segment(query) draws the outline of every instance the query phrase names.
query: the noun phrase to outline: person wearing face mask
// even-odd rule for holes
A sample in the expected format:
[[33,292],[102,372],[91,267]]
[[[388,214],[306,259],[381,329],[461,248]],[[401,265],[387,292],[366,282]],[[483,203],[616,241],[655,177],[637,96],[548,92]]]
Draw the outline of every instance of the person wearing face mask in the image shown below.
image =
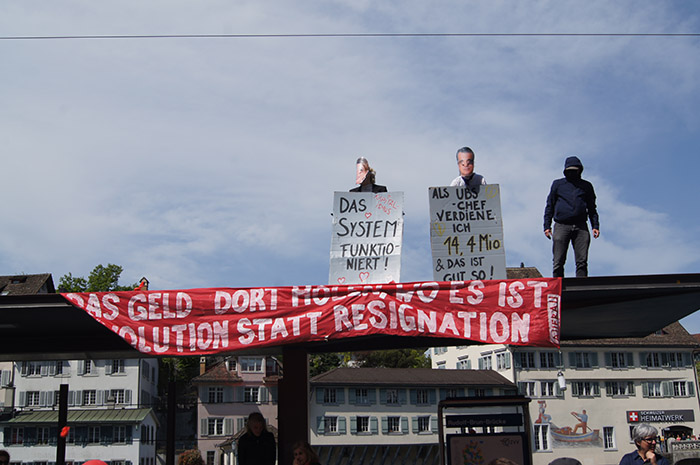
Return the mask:
[[[594,239],[599,237],[599,219],[596,206],[596,198],[593,185],[589,182],[580,178],[584,167],[578,157],[570,156],[565,160],[564,178],[558,179],[553,182],[548,196],[544,213],[544,233],[546,237],[553,240],[553,277],[564,277],[564,266],[569,243],[573,245],[576,267],[576,277],[588,277],[588,250],[590,243],[590,235],[586,220],[590,220]],[[555,223],[553,233],[551,227],[552,219]]]
[[375,171],[370,167],[366,158],[361,157],[357,159],[356,166],[356,183],[358,187],[351,189],[350,192],[371,192],[375,193],[382,192],[387,192],[386,186],[375,184]]
[[450,186],[464,186],[477,193],[479,190],[481,185],[487,185],[486,181],[483,176],[474,172],[475,155],[472,149],[468,147],[461,147],[456,154],[457,162],[460,175],[451,182]]

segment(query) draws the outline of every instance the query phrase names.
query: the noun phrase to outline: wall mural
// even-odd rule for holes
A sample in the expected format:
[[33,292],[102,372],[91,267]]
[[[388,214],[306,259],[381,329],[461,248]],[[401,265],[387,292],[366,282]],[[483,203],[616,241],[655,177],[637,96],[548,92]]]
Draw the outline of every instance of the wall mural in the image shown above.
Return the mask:
[[539,416],[534,422],[540,424],[549,424],[550,434],[553,448],[574,447],[601,447],[600,429],[593,429],[588,425],[589,421],[589,416],[584,408],[581,412],[570,411],[571,418],[556,418],[557,424],[552,416],[546,413],[546,401],[538,401],[539,407]]

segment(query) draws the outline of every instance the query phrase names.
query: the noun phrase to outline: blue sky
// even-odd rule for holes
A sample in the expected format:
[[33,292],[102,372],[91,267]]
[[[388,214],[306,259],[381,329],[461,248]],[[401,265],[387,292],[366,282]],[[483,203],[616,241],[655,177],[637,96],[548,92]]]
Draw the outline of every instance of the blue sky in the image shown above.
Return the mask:
[[[0,40],[2,67],[0,137],[3,147],[0,192],[4,212],[0,237],[0,274],[52,272],[55,280],[67,272],[85,276],[97,264],[117,263],[124,267],[123,282],[133,282],[146,275],[155,289],[325,284],[328,271],[333,191],[353,188],[356,156],[366,156],[377,172],[378,182],[406,194],[402,281],[431,280],[427,187],[448,184],[457,174],[454,152],[465,144],[476,151],[476,171],[501,186],[507,266],[537,266],[546,276],[551,274],[551,244],[542,234],[542,212],[551,181],[561,175],[565,156],[578,155],[585,165],[584,176],[596,186],[602,235],[590,245],[590,275],[693,273],[700,271],[697,175],[700,170],[700,37],[514,36],[510,37],[388,37],[75,40]],[[700,4],[692,0],[654,1],[368,1],[35,1],[0,3],[0,32],[5,36],[212,34],[387,33],[700,33]],[[700,332],[699,314],[683,321],[691,332]]]

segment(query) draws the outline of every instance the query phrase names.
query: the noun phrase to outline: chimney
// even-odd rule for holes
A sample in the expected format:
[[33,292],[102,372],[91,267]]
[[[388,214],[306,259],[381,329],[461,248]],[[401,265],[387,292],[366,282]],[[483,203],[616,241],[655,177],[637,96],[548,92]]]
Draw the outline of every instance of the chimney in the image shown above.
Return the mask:
[[199,374],[202,375],[205,373],[206,369],[206,357],[202,356],[201,358],[200,356],[200,367]]

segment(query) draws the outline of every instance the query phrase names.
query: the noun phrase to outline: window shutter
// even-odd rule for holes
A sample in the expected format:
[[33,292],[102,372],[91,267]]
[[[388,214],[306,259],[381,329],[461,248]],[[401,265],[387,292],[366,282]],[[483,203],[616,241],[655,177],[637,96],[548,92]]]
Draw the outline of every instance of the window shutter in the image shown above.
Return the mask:
[[336,388],[336,399],[338,404],[342,404],[345,402],[344,397],[345,388]]
[[126,431],[126,443],[128,444],[132,444],[133,440],[132,426],[131,425],[127,425],[125,429]]
[[690,354],[686,352],[682,354],[683,360],[683,365],[687,367],[692,366],[692,363],[691,354]]
[[112,360],[107,360],[105,366],[105,374],[108,375],[112,374],[112,370],[114,361]]
[[10,384],[11,376],[11,371],[9,370],[2,370],[1,379],[0,384],[4,387],[9,385]]
[[325,432],[325,420],[323,416],[318,416],[317,419],[317,426],[316,431],[318,435],[323,435]]
[[522,368],[522,364],[521,353],[517,352],[513,354],[513,363],[515,368]]
[[579,396],[579,383],[577,382],[573,382],[572,384],[571,382],[572,392],[572,396]]
[[241,431],[241,430],[245,429],[245,418],[241,417],[237,418],[237,432]]
[[695,395],[694,392],[694,383],[692,382],[688,382],[686,383],[687,387],[687,390],[688,396],[692,396],[691,397]]
[[605,362],[605,366],[608,367],[612,367],[612,354],[609,352],[605,352],[604,354]]
[[445,388],[440,388],[439,391],[440,399],[441,401],[446,399],[447,397],[447,389]]
[[57,391],[50,391],[48,392],[47,393],[47,406],[53,406],[58,404],[57,399]]
[[648,397],[649,391],[648,382],[642,382],[642,387],[643,397]]
[[418,418],[416,417],[412,417],[411,419],[412,427],[412,431],[414,434],[418,433]]
[[79,360],[78,363],[78,374],[80,375],[84,375],[85,373],[85,361],[83,360]]
[[388,418],[384,416],[385,417],[381,417],[382,428],[382,432],[383,434],[387,434],[388,432]]
[[262,386],[259,391],[259,402],[262,403],[269,403],[268,389],[266,387]]
[[484,368],[484,360],[483,358],[479,358],[478,361],[478,366],[480,370],[483,370]]
[[208,422],[206,418],[202,418],[200,421],[200,435],[203,436],[207,436],[208,434]]
[[599,366],[598,361],[598,353],[596,352],[592,352],[590,353],[591,367],[597,367]]
[[225,418],[224,421],[224,435],[232,435],[233,433],[233,418]]
[[520,394],[525,394],[525,383],[523,382],[517,382],[518,392]]
[[648,357],[648,352],[640,352],[640,366],[643,367],[647,367],[648,365],[647,361]]
[[349,388],[348,395],[348,400],[349,404],[355,405],[356,403],[356,389],[354,388]]
[[569,363],[570,367],[576,367],[576,352],[569,352]]
[[343,415],[343,417],[338,417],[339,430],[339,434],[347,434],[346,419]]
[[[243,402],[245,397],[244,392],[244,388],[242,387],[236,387],[235,392],[235,400],[238,402]],[[321,394],[321,400],[320,400],[322,403],[323,398]]]
[[48,366],[47,362],[40,362],[40,372],[41,376],[48,376]]
[[401,432],[402,434],[406,434],[409,432],[408,421],[408,417],[402,417],[404,416],[400,417],[401,425]]
[[380,394],[380,403],[382,404],[386,404],[387,402],[387,398],[386,389],[381,389],[379,390]]
[[28,370],[28,362],[22,362],[20,372],[21,376],[27,376]]
[[600,387],[599,382],[593,382],[592,384],[593,396],[600,396]]
[[417,403],[417,390],[415,389],[410,389],[410,393],[409,391],[410,397],[410,402],[412,405],[416,405]]
[[669,354],[665,352],[662,352],[661,355],[661,365],[665,367],[670,366]]
[[19,394],[19,406],[21,407],[25,407],[27,404],[27,396],[25,391],[21,391]]
[[435,434],[438,432],[438,418],[435,416],[431,416],[431,420],[430,418],[431,424],[431,432]]
[[[316,388],[316,403],[319,404],[324,404],[324,389],[322,388]],[[240,397],[242,400],[242,393]]]
[[5,446],[9,446],[11,443],[11,428],[9,427],[4,427],[3,444]]
[[506,352],[505,355],[505,367],[506,369],[510,369],[511,367],[511,356],[509,352]]
[[398,395],[399,403],[402,405],[406,404],[407,398],[406,390],[404,389],[399,389],[398,391]]
[[40,391],[39,400],[40,398],[39,403],[41,407],[46,407],[47,405],[47,392],[45,391]]
[[370,417],[370,430],[372,434],[378,434],[378,421],[377,417]]
[[555,397],[563,397],[563,392],[560,387],[558,382],[554,382],[554,391]]
[[51,376],[55,376],[56,374],[56,370],[57,364],[62,363],[61,361],[58,361],[54,362],[47,362],[49,363],[48,368],[48,375]]
[[370,405],[376,404],[377,401],[376,390],[377,389],[371,388],[369,389],[368,390],[368,397]]
[[96,393],[96,405],[104,405],[105,398],[104,393],[102,390],[97,390]]
[[665,397],[669,397],[673,395],[673,391],[671,382],[669,381],[664,381],[661,383],[662,391],[662,395]]
[[62,364],[63,374],[65,375],[69,375],[70,373],[70,363],[67,361],[63,361],[61,362]]
[[357,428],[357,417],[355,416],[351,416],[350,419],[350,428],[351,434],[356,434],[358,433]]
[[229,403],[233,402],[233,388],[231,387],[224,387],[223,392],[223,398],[224,402]]
[[437,403],[436,398],[436,394],[435,389],[429,389],[428,394],[428,399],[430,404],[433,405]]
[[131,404],[132,395],[132,391],[130,389],[126,389],[128,390],[125,390],[125,403],[129,405]]

